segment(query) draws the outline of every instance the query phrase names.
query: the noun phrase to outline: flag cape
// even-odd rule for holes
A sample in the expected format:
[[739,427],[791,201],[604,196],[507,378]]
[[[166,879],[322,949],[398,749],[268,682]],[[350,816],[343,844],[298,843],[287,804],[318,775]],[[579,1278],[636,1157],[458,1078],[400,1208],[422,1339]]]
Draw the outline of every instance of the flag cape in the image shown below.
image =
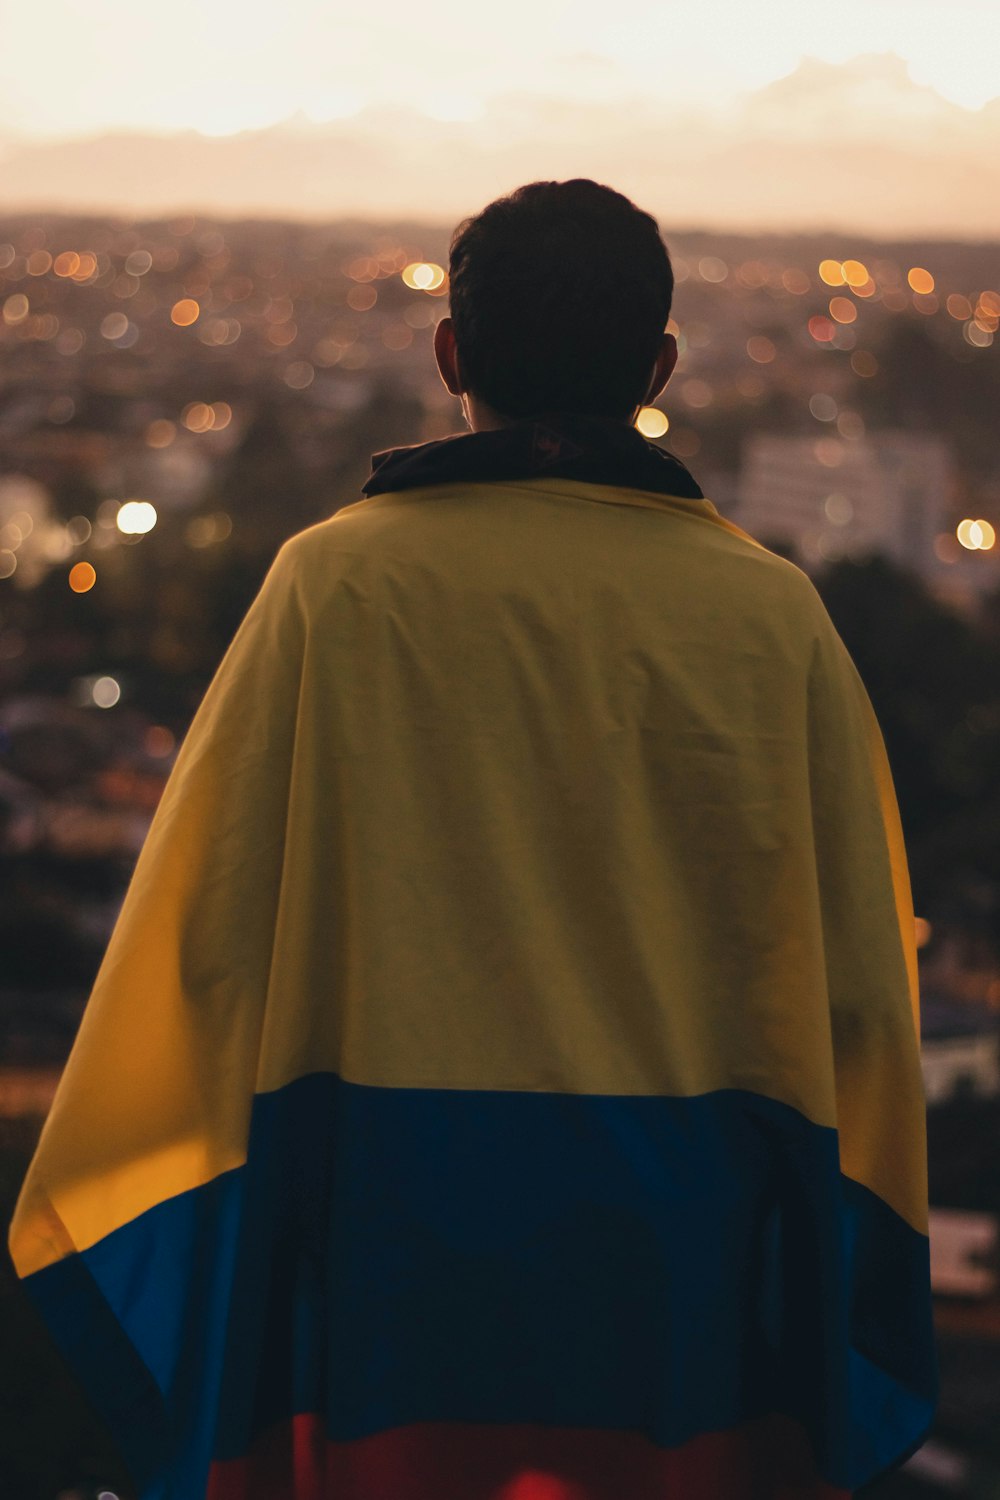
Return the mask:
[[837,1500],[902,1461],[926,1436],[936,1402],[914,923],[904,847],[884,744],[862,683],[809,578],[718,515],[711,502],[557,475],[376,492],[283,544],[192,720],[151,825],[18,1202],[9,1244],[21,1282],[118,1441],[144,1500]]

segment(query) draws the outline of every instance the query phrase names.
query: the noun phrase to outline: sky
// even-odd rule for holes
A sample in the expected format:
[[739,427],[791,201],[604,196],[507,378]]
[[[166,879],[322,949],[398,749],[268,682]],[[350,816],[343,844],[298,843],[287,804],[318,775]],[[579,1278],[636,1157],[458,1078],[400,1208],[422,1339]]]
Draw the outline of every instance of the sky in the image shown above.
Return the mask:
[[366,105],[409,105],[435,119],[474,120],[492,97],[522,91],[546,98],[600,103],[648,99],[725,106],[791,72],[804,55],[839,64],[860,53],[893,52],[906,62],[913,81],[972,111],[1000,93],[1000,6],[996,0],[768,0],[765,6],[734,0],[510,0],[488,6],[474,0],[233,0],[3,0],[3,46],[0,50],[0,135],[48,140],[130,129],[163,133],[190,128],[215,136],[264,127],[299,113],[318,123],[350,117]]

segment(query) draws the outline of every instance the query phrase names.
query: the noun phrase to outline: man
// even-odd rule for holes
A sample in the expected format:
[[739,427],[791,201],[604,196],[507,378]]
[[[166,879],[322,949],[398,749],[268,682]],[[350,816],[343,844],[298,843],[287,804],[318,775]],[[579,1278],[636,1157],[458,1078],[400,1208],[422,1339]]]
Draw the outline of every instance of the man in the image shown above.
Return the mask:
[[365,498],[285,542],[195,715],[156,813],[18,1205],[10,1240],[18,1272],[118,1438],[144,1500],[806,1500],[836,1500],[901,1462],[925,1437],[936,1402],[914,926],[904,847],[882,740],[864,689],[808,577],[721,517],[684,467],[631,425],[671,375],[671,268],[655,222],[611,189],[580,180],[527,185],[458,227],[450,254],[451,311],[433,340],[442,379],[463,404],[471,433],[377,455]]

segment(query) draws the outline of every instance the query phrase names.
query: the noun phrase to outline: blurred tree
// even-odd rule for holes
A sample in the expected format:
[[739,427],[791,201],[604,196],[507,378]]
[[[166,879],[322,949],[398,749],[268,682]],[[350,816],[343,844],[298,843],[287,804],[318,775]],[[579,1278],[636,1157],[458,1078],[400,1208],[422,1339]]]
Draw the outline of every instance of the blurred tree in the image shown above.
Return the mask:
[[268,562],[286,538],[319,519],[320,504],[315,485],[290,435],[290,403],[279,398],[260,402],[238,446],[222,466],[218,481],[213,489],[211,509],[222,509],[230,515],[233,525],[229,547],[246,555],[265,557]]
[[935,600],[918,578],[879,556],[863,562],[839,561],[816,578],[816,586],[865,683],[879,720],[892,768],[909,854],[915,892],[924,906],[943,894],[960,867],[969,879],[985,880],[1000,892],[1000,651],[993,640]]
[[386,449],[414,444],[421,441],[424,412],[423,403],[391,377],[383,376],[375,381],[365,404],[331,436],[323,462],[320,483],[324,501],[324,514],[331,514],[338,509],[362,499],[361,487],[370,474],[372,454]]

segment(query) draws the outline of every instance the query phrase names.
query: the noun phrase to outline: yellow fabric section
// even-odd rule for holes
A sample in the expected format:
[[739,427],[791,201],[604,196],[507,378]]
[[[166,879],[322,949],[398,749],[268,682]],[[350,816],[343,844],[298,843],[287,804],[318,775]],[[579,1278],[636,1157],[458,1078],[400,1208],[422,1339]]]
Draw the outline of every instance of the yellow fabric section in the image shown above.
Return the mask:
[[700,502],[556,479],[383,494],[350,506],[285,543],[194,719],[153,822],[18,1206],[9,1241],[20,1275],[91,1243],[152,1205],[242,1162],[253,1095],[321,1069],[373,1086],[685,1095],[736,1087],[784,1101],[839,1133],[843,1168],[926,1233],[926,1164],[912,912],[891,776],[865,691],[808,577]]
[[809,696],[814,836],[823,922],[837,1096],[837,1116],[842,1171],[876,1191],[923,1233],[927,1232],[926,1113],[919,1054],[920,1024],[914,915],[902,831],[884,744],[870,701],[844,645],[832,629],[818,636]]

